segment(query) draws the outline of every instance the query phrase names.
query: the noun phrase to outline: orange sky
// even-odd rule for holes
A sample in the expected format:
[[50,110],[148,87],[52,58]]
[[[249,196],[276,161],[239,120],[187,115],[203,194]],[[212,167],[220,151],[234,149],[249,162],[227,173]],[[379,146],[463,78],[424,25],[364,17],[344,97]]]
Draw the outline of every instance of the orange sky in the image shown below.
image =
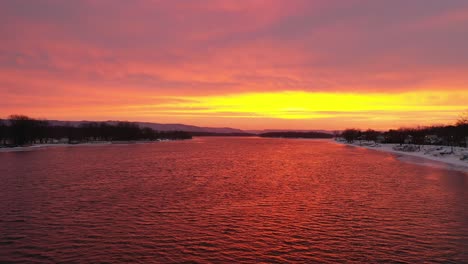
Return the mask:
[[412,0],[379,1],[367,0],[267,0],[237,1],[209,0],[179,1],[135,0],[70,1],[48,0],[0,1],[0,118],[13,114],[24,114],[40,118],[71,120],[123,120],[189,124],[207,126],[228,126],[246,129],[278,128],[299,129],[341,129],[350,127],[382,129],[421,125],[454,123],[459,113],[468,108],[468,1]]

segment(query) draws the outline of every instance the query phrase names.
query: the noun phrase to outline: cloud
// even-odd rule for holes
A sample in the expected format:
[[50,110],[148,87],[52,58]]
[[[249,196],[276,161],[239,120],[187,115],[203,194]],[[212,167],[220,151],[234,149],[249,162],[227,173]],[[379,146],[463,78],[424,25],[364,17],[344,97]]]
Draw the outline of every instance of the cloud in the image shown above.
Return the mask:
[[[80,1],[36,0],[0,1],[0,95],[10,100],[9,107],[0,110],[0,115],[5,115],[7,111],[34,109],[42,109],[45,114],[56,106],[60,109],[60,103],[50,99],[63,97],[68,104],[77,108],[92,107],[86,99],[90,95],[102,111],[132,104],[148,105],[148,98],[213,96],[252,93],[280,93],[284,91],[296,91],[332,93],[378,93],[399,94],[408,92],[455,91],[466,90],[468,85],[468,3],[462,0],[444,1],[433,0],[393,1],[351,0],[347,2],[330,0],[264,0],[242,1],[205,0],[183,1],[124,0]],[[17,108],[10,102],[18,102]]]

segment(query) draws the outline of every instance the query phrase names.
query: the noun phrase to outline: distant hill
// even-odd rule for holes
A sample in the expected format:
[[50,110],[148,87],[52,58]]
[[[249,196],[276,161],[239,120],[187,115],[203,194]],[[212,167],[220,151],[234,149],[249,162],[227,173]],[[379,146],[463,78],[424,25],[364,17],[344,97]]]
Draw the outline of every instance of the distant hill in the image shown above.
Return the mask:
[[233,128],[225,127],[218,128],[216,127],[200,127],[191,125],[179,124],[163,124],[155,123],[141,122],[137,122],[140,126],[144,127],[148,127],[159,131],[176,131],[174,130],[181,131],[192,132],[215,133],[231,133],[229,134],[237,133],[241,134],[246,133],[242,130]]
[[[243,130],[233,128],[225,127],[220,128],[214,127],[201,127],[189,125],[181,124],[165,124],[146,122],[131,122],[137,124],[141,127],[146,127],[151,128],[157,131],[181,131],[190,132],[205,133],[228,134],[246,134]],[[78,126],[85,123],[93,122],[95,121],[68,121],[48,120],[51,125],[56,126],[65,125],[65,124],[73,126]],[[120,121],[103,121],[106,123],[111,124],[115,124]]]

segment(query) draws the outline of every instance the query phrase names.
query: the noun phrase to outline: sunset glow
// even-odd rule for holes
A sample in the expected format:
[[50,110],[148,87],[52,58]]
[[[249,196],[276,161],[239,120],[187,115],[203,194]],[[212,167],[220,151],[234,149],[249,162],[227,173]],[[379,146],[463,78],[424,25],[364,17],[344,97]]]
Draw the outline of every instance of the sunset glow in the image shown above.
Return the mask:
[[386,129],[407,126],[453,123],[468,106],[468,1],[327,1],[323,0],[269,1],[149,1],[64,1],[42,0],[38,1],[1,1],[0,9],[0,119],[12,114],[26,114],[34,117],[67,120],[123,120],[165,123],[184,123],[203,126],[229,126],[247,129],[279,128],[300,129],[341,129],[349,127]]

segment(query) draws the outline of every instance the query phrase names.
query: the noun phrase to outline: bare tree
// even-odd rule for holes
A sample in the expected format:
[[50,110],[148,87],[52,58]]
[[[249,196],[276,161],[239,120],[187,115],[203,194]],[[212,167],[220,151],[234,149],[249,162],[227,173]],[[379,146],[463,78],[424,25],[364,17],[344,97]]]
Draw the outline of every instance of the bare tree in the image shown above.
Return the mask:
[[34,140],[35,134],[35,128],[36,124],[35,120],[27,116],[23,115],[11,115],[9,118],[10,129],[13,142],[15,145],[19,145],[30,144]]
[[467,110],[460,114],[460,115],[457,121],[456,125],[467,125],[468,123],[468,110]]
[[357,129],[347,129],[343,131],[341,135],[348,143],[352,143],[354,140],[358,139],[361,135],[361,131]]

